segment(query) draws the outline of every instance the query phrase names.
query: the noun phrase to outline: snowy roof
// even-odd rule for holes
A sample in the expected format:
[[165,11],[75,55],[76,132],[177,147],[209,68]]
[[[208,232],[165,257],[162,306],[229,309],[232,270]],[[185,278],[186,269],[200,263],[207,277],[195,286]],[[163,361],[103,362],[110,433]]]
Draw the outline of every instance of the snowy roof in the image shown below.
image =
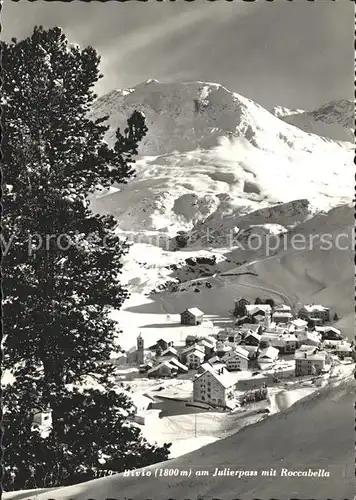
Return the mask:
[[251,332],[248,332],[245,338],[245,340],[249,338],[250,337],[252,337],[258,340],[259,342],[261,339],[261,335],[253,331],[249,331]]
[[222,361],[226,361],[236,356],[239,357],[246,359],[248,359],[249,353],[249,352],[245,350],[238,346],[237,347],[237,348],[229,352],[228,352],[223,356]]
[[208,336],[204,337],[203,336],[200,340],[199,338],[198,345],[201,342],[206,342],[212,345],[213,347],[217,342],[217,341],[214,337]]
[[161,353],[161,356],[165,356],[167,354],[171,353],[178,354],[177,348],[176,350],[173,346],[169,346],[168,348]]
[[302,318],[298,318],[296,319],[291,321],[291,323],[297,327],[305,327],[307,325],[307,321],[300,319]]
[[336,350],[339,351],[344,351],[351,352],[352,350],[351,344],[349,342],[343,341],[336,345]]
[[188,370],[187,366],[186,366],[180,362],[175,358],[171,357],[168,361],[170,364],[179,368],[180,368],[185,371],[189,371]]
[[256,312],[261,311],[267,313],[267,312],[271,312],[271,306],[268,304],[253,304],[249,305],[246,305],[246,310],[249,315],[253,314]]
[[205,352],[205,350],[203,346],[198,344],[194,344],[194,345],[187,347],[180,352],[183,354],[187,354],[193,351],[198,350],[202,352]]
[[205,357],[205,353],[200,350],[196,348],[195,349],[188,353],[187,356],[188,357],[193,355],[199,357],[201,359],[203,359]]
[[341,331],[338,329],[332,326],[320,326],[315,328],[316,331],[322,333],[331,331],[338,334],[341,334]]
[[200,317],[200,316],[204,315],[204,312],[199,309],[195,307],[192,308],[189,308],[185,310],[189,312],[189,313],[196,317]]
[[278,311],[274,311],[272,315],[272,319],[274,317],[279,317],[292,318],[293,316],[294,315],[290,312],[288,311],[276,310]]
[[294,358],[297,359],[306,359],[312,361],[316,361],[318,360],[325,361],[326,355],[327,354],[323,351],[311,352],[306,351],[302,352],[299,350],[295,352],[295,354]]
[[194,383],[208,372],[225,388],[227,388],[231,387],[234,383],[234,382],[231,377],[231,375],[227,372],[222,373],[224,374],[219,374],[213,367],[209,366],[208,365],[203,373],[197,374],[193,381],[193,383]]
[[289,312],[291,311],[291,307],[289,305],[283,304],[281,304],[274,307],[274,312]]
[[304,305],[302,309],[304,308],[305,310],[309,312],[318,311],[326,311],[330,309],[321,305],[311,304],[308,305]]
[[169,362],[171,361],[169,360],[165,360],[167,361],[163,361],[153,367],[149,370],[148,369],[147,374],[153,373],[156,371],[157,371],[164,366],[165,366],[173,370],[178,370],[178,367]]
[[265,358],[273,359],[277,358],[279,353],[278,349],[275,348],[271,346],[270,346],[265,349],[261,350],[259,355],[258,358],[258,359]]
[[303,351],[315,352],[317,348],[316,347],[312,345],[303,344],[299,347],[298,351],[305,352]]
[[258,331],[260,329],[260,325],[252,323],[245,323],[238,328],[244,331],[247,330],[252,330],[254,332]]

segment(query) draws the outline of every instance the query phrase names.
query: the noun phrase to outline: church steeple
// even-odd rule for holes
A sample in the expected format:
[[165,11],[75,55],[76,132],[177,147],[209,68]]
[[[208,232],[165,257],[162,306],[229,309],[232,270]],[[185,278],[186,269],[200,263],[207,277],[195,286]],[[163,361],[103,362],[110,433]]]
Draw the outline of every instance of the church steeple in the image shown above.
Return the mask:
[[137,364],[140,365],[144,363],[144,341],[141,334],[140,333],[137,337]]

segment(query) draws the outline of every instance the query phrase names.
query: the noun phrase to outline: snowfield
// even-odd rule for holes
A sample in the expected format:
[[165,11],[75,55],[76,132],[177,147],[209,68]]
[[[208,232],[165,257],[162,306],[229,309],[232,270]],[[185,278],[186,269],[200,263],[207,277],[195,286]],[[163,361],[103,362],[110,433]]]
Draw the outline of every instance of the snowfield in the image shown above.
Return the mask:
[[[86,500],[90,497],[99,500],[107,498],[154,498],[160,500],[171,498],[185,498],[188,490],[191,498],[201,497],[210,500],[214,498],[230,498],[232,494],[245,500],[260,498],[274,498],[277,491],[280,498],[298,498],[303,490],[312,498],[354,498],[354,443],[350,437],[353,433],[354,421],[353,401],[355,384],[352,375],[343,380],[315,392],[283,411],[249,426],[221,441],[217,441],[189,454],[145,469],[153,474],[148,477],[125,477],[121,474],[65,488],[30,494],[24,492],[4,494],[6,500],[48,500],[48,495],[55,500]],[[310,469],[317,471],[323,469],[329,473],[329,477],[281,477],[282,468],[291,471]],[[243,478],[224,476],[212,477],[215,468],[225,468],[236,470],[257,471],[256,475]],[[162,468],[178,470],[178,477],[155,477],[155,470]],[[262,477],[261,470],[277,469],[276,477]],[[208,471],[209,475],[195,476],[197,469]],[[180,471],[192,471],[191,477],[180,475]]]

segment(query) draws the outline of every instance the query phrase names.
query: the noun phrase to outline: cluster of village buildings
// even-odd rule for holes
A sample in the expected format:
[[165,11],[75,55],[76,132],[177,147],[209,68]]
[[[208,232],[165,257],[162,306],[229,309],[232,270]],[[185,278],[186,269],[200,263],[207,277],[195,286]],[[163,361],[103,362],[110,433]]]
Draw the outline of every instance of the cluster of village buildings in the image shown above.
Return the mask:
[[[119,364],[134,364],[145,377],[156,378],[171,378],[192,372],[193,390],[192,400],[197,403],[204,403],[218,407],[229,407],[236,388],[236,379],[230,375],[235,371],[250,372],[252,383],[258,382],[253,376],[263,374],[265,369],[273,368],[279,358],[295,360],[294,377],[319,375],[327,372],[330,368],[332,354],[341,358],[350,357],[355,360],[355,346],[343,338],[341,331],[330,325],[330,309],[320,305],[305,305],[295,314],[289,305],[251,304],[246,298],[239,298],[235,300],[234,319],[232,325],[219,331],[213,335],[200,336],[195,332],[193,327],[204,323],[204,312],[195,307],[189,308],[180,314],[181,325],[190,325],[193,331],[185,339],[184,345],[176,345],[172,342],[159,338],[155,344],[145,348],[143,336],[137,336],[137,345],[115,360]],[[161,410],[151,408],[154,400],[149,394],[136,394],[130,392],[129,396],[137,410],[135,418],[136,423],[146,424],[158,417]],[[33,426],[48,435],[51,428],[51,410],[41,409],[35,412]]]
[[[354,347],[342,337],[341,331],[330,325],[330,309],[320,305],[305,305],[295,314],[289,305],[251,304],[246,298],[237,298],[235,302],[234,321],[231,327],[225,328],[213,335],[201,336],[193,334],[187,336],[183,346],[161,339],[146,349],[141,334],[137,339],[137,348],[128,353],[127,361],[136,363],[140,371],[148,377],[162,378],[166,377],[170,378],[193,370],[193,401],[226,406],[235,382],[231,377],[232,371],[262,370],[273,367],[280,357],[295,360],[295,376],[318,375],[327,372],[330,368],[330,354],[336,354],[341,358],[355,355]],[[204,320],[204,312],[193,306],[180,314],[180,324],[195,326],[202,324]]]

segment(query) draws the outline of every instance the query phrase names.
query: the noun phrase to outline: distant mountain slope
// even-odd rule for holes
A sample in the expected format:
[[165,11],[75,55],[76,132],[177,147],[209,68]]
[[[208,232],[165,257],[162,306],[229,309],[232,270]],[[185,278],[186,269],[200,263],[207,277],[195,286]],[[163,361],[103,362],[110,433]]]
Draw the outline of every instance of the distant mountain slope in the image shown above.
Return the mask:
[[342,99],[337,101],[333,101],[324,105],[318,109],[313,111],[291,110],[284,108],[276,107],[271,112],[287,123],[295,126],[308,133],[316,134],[337,141],[354,141],[354,124],[355,106],[353,101]]
[[[336,387],[329,387],[298,402],[282,413],[270,416],[265,421],[249,426],[225,440],[216,442],[191,453],[147,469],[151,471],[151,477],[125,477],[121,474],[65,488],[37,494],[36,500],[48,500],[49,497],[56,500],[78,500],[116,498],[142,500],[148,498],[159,500],[191,498],[214,499],[240,498],[244,500],[276,498],[285,499],[289,498],[350,499],[354,497],[354,443],[352,437],[354,430],[354,411],[353,406],[355,384],[353,378],[349,378]],[[233,476],[195,476],[195,470],[206,470],[213,475],[215,468],[258,472],[256,476],[240,478]],[[330,477],[281,477],[282,468],[292,471],[325,469]],[[166,468],[181,471],[192,470],[191,477],[155,477],[156,468]],[[33,495],[10,494],[4,499],[25,500],[35,499]],[[261,470],[276,470],[276,476],[262,477]]]
[[[125,126],[126,119],[135,109],[145,113],[148,129],[148,133],[140,145],[140,153],[147,155],[170,153],[174,151],[185,152],[199,148],[208,149],[216,145],[219,136],[228,136],[243,137],[256,147],[266,151],[273,152],[282,148],[287,155],[289,151],[311,152],[323,148],[328,140],[311,134],[305,134],[298,128],[287,124],[253,101],[229,90],[219,84],[207,82],[162,83],[152,79],[131,89],[115,90],[101,97],[94,103],[91,113],[92,118],[107,116],[110,129],[107,138],[110,143],[114,140],[116,128]],[[337,145],[332,143],[328,145],[330,150],[337,150]]]
[[281,202],[285,203],[298,199],[307,199],[320,209],[327,209],[352,199],[352,144],[337,142],[308,133],[288,124],[252,101],[232,92],[218,84],[199,82],[170,84],[149,81],[132,89],[114,91],[98,99],[94,105],[91,115],[94,119],[108,114],[110,127],[107,138],[110,143],[117,126],[123,127],[128,116],[136,109],[145,114],[149,132],[140,147],[141,158],[136,165],[137,176],[126,185],[113,192],[103,193],[93,200],[93,210],[102,213],[110,213],[118,217],[121,230],[163,230],[173,234],[178,230],[192,229],[195,225],[211,216],[217,220],[228,213],[238,216]]

